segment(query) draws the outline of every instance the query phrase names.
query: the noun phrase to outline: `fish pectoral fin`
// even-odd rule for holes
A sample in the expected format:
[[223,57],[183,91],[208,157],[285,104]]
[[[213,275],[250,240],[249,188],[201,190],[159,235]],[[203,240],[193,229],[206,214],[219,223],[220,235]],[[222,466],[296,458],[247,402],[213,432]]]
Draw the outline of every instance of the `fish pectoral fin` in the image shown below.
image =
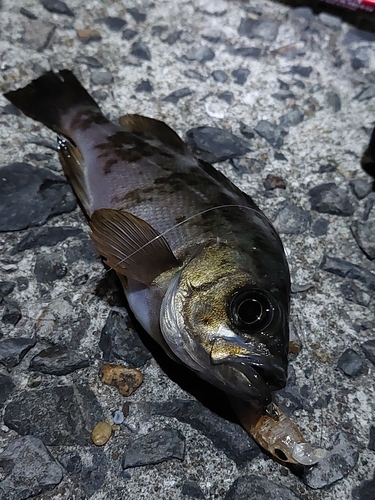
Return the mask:
[[58,148],[59,158],[63,168],[65,176],[66,176],[87,215],[89,212],[89,202],[86,191],[84,171],[83,159],[80,151],[78,147],[74,145],[68,140],[61,136],[58,136]]
[[163,272],[179,264],[164,237],[145,221],[127,212],[111,209],[100,209],[93,212],[90,225],[92,232],[90,236],[96,246],[98,253],[106,259],[106,263],[119,274],[129,277],[146,285],[150,285],[155,278]]
[[184,154],[188,152],[187,146],[178,135],[178,134],[162,121],[150,118],[135,114],[129,114],[120,117],[118,120],[120,127],[126,131],[136,134],[140,134],[141,133],[146,134],[148,133],[156,137],[162,143]]

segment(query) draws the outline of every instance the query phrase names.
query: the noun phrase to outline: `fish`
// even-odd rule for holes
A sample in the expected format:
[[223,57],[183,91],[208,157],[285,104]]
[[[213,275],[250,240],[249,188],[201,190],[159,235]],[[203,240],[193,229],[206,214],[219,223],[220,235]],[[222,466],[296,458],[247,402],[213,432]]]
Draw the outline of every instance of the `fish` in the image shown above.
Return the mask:
[[[254,201],[211,165],[194,156],[182,139],[164,122],[135,114],[122,115],[116,123],[109,121],[102,113],[97,104],[70,70],[47,72],[24,87],[4,94],[7,99],[27,116],[43,124],[57,134],[59,158],[65,174],[74,191],[89,222],[92,240],[105,263],[116,272],[121,282],[130,308],[143,329],[161,346],[171,359],[187,367],[201,378],[225,392],[250,433],[256,428],[243,415],[256,415],[256,420],[267,418],[280,423],[280,410],[275,406],[274,393],[285,386],[287,377],[289,336],[290,273],[283,245],[274,227]],[[286,463],[295,461],[292,448],[284,450],[281,459]],[[294,440],[302,443],[302,435]]]

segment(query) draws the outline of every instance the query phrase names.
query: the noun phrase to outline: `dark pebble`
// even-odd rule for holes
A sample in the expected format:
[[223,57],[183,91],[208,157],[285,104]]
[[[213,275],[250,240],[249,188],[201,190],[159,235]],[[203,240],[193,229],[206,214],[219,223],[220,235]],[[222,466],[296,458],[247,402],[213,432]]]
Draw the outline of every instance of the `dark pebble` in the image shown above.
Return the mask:
[[304,89],[306,88],[306,86],[304,82],[300,80],[295,80],[293,83],[297,88]]
[[65,453],[61,456],[59,456],[59,461],[63,466],[67,473],[72,476],[76,475],[80,473],[82,469],[82,462],[81,458],[79,454],[73,451]]
[[151,60],[151,54],[148,48],[145,43],[139,40],[133,43],[132,46],[131,50],[131,54],[135,57],[142,60],[147,60],[147,61]]
[[90,80],[92,84],[97,85],[107,85],[113,82],[113,77],[112,73],[106,70],[102,69],[92,69],[90,73]]
[[1,114],[17,116],[21,116],[21,114],[19,110],[12,104],[7,104],[1,108],[0,109],[1,110],[0,112]]
[[313,234],[317,237],[324,236],[327,234],[328,231],[329,221],[323,218],[319,218],[313,224],[311,229]]
[[242,18],[240,24],[238,28],[238,34],[242,36],[246,36],[250,35],[251,37],[251,34],[256,25],[257,21],[255,19],[249,18]]
[[90,363],[88,358],[81,355],[65,346],[61,346],[55,345],[41,351],[35,356],[32,359],[29,366],[29,371],[35,371],[52,375],[62,376],[77,370],[88,367]]
[[366,357],[374,364],[375,364],[375,339],[373,339],[363,343],[361,347]]
[[42,254],[37,256],[34,272],[37,280],[40,283],[50,283],[58,279],[62,279],[66,275],[67,271],[67,267],[62,260],[61,254]]
[[243,85],[245,84],[250,73],[249,69],[241,68],[240,69],[234,70],[231,73],[234,79],[234,83],[235,83],[242,86]]
[[2,318],[2,322],[6,324],[9,324],[14,326],[19,322],[22,317],[22,314],[20,309],[17,303],[13,301],[7,300],[5,306]]
[[188,78],[193,79],[204,82],[206,79],[202,74],[197,71],[192,69],[189,69],[184,71],[184,76],[186,76]]
[[241,476],[234,482],[225,496],[223,500],[270,500],[270,498],[284,500],[301,500],[301,497],[297,496],[289,489],[281,485],[271,481],[265,477],[257,476],[253,474],[250,474]]
[[76,385],[72,386],[59,386],[52,388],[48,388],[20,391],[6,407],[4,415],[4,424],[23,436],[30,435],[40,438],[48,446],[86,446],[91,444],[91,432],[97,423],[104,419],[103,411],[96,398],[95,394],[85,385]]
[[359,179],[361,178],[357,179],[354,179],[350,181],[350,185],[355,196],[360,200],[364,198],[369,195],[372,191],[372,187],[373,183],[365,179]]
[[186,481],[182,486],[181,491],[181,495],[196,500],[205,500],[205,496],[200,487],[198,483],[194,481]]
[[350,440],[349,436],[342,432],[340,432],[335,440],[329,454],[318,462],[314,467],[309,470],[303,479],[304,483],[313,489],[320,489],[326,487],[347,476],[357,464],[359,455],[357,448]]
[[107,16],[109,17],[100,18],[95,21],[106,25],[111,31],[118,32],[122,30],[127,24],[127,23],[124,19],[117,17],[113,17]]
[[238,47],[240,48],[235,48],[230,51],[234,55],[241,56],[247,58],[253,58],[257,59],[260,57],[261,53],[261,49],[260,49],[256,47]]
[[150,353],[143,344],[134,328],[126,311],[121,312],[112,310],[109,314],[105,324],[101,332],[99,346],[103,353],[103,359],[108,362],[112,362],[119,360],[125,361],[127,365],[136,368],[142,367],[151,357]]
[[122,33],[122,39],[126,40],[130,40],[134,38],[134,37],[138,35],[138,32],[135,30],[130,28],[126,28]]
[[21,276],[17,278],[17,286],[19,291],[23,291],[28,289],[29,285],[29,281],[27,277],[23,276]]
[[222,83],[225,83],[228,79],[228,74],[221,70],[216,70],[212,72],[211,75],[215,81]]
[[248,139],[253,139],[255,135],[254,132],[253,128],[246,124],[242,122],[240,122],[240,130],[241,134],[245,136]]
[[375,425],[371,425],[370,428],[369,434],[369,438],[368,449],[375,451]]
[[375,476],[374,474],[374,478],[370,480],[361,482],[360,485],[353,488],[351,500],[373,500],[375,497]]
[[346,300],[366,307],[368,306],[372,295],[369,295],[367,290],[364,290],[351,281],[346,281],[340,285],[340,290]]
[[50,12],[54,13],[67,15],[73,17],[74,15],[73,11],[66,5],[66,3],[60,0],[42,0],[42,4],[44,8]]
[[311,209],[323,213],[341,216],[350,216],[354,214],[354,208],[350,201],[348,194],[334,183],[324,183],[309,190]]
[[81,238],[77,239],[70,240],[68,243],[68,247],[65,251],[66,263],[68,265],[75,263],[79,260],[83,260],[87,262],[95,262],[100,260],[98,254],[94,245],[92,241],[87,234],[83,234]]
[[183,460],[185,455],[185,438],[179,430],[167,426],[166,428],[152,432],[143,436],[140,436],[130,441],[127,446],[123,456],[122,465],[123,469],[140,466],[147,465],[157,464],[173,458]]
[[353,69],[357,71],[358,70],[364,68],[368,68],[370,59],[369,58],[369,54],[362,48],[358,48],[358,49],[351,51],[350,55],[351,57],[351,65]]
[[302,395],[302,389],[300,393],[296,387],[287,387],[277,392],[276,397],[276,402],[287,416],[292,416],[295,411],[305,408],[302,396],[306,397],[308,396]]
[[154,36],[159,36],[166,32],[168,30],[168,26],[162,25],[153,25],[151,29],[151,35]]
[[153,87],[150,82],[149,80],[143,80],[136,86],[135,91],[138,92],[144,92],[149,93],[153,91]]
[[279,101],[283,101],[287,99],[295,99],[296,97],[294,93],[292,91],[288,90],[281,90],[277,92],[270,95]]
[[271,146],[277,149],[281,148],[283,144],[283,140],[287,132],[281,127],[277,125],[273,124],[266,120],[260,120],[254,128],[255,132],[260,136],[266,140]]
[[135,7],[133,8],[128,8],[127,11],[133,18],[137,23],[142,22],[144,22],[146,19],[146,14],[141,12],[136,8]]
[[228,91],[224,91],[218,95],[218,98],[230,104],[232,103],[234,98],[234,94],[232,92]]
[[64,241],[70,237],[80,237],[85,233],[80,229],[67,226],[59,226],[57,227],[47,227],[31,229],[27,234],[14,248],[13,253],[17,253],[29,249],[44,246],[53,246],[60,242]]
[[26,9],[22,7],[20,9],[20,13],[29,19],[34,20],[38,19],[38,17],[33,13],[27,9]]
[[358,245],[368,258],[372,260],[375,259],[375,219],[369,218],[368,220],[362,221],[354,220],[351,226],[351,230],[354,237]]
[[266,178],[263,182],[264,188],[268,191],[276,189],[286,189],[286,184],[284,180],[280,177],[272,174],[268,174]]
[[363,283],[367,286],[370,291],[375,291],[375,274],[364,268],[360,266],[351,263],[342,259],[329,256],[325,255],[321,263],[320,267],[324,270],[339,276],[350,279],[355,279]]
[[291,72],[292,74],[296,74],[303,77],[309,77],[313,69],[311,66],[304,66],[296,65],[291,68]]
[[348,31],[343,38],[342,43],[348,45],[349,45],[366,41],[367,42],[375,42],[375,33],[355,28],[349,30]]
[[95,494],[102,486],[106,480],[106,476],[108,469],[108,460],[106,455],[103,450],[99,449],[92,454],[91,465],[84,465],[81,472],[80,477],[80,484],[87,498],[89,498]]
[[328,93],[327,96],[327,103],[332,109],[334,113],[335,113],[341,110],[341,100],[338,94],[334,93]]
[[304,115],[300,110],[296,108],[289,111],[284,115],[280,117],[280,126],[288,128],[292,126],[296,126],[304,120]]
[[280,152],[276,151],[274,151],[274,159],[280,161],[288,161],[284,154]]
[[373,197],[372,197],[365,201],[362,219],[365,221],[369,218],[375,206],[375,198]]
[[375,85],[370,85],[370,86],[363,88],[360,92],[356,97],[359,101],[363,101],[371,99],[375,97]]
[[233,134],[225,130],[214,127],[204,126],[191,129],[186,133],[188,144],[196,156],[210,163],[213,163],[242,156],[250,150],[248,142]]
[[201,32],[201,34],[202,38],[210,42],[214,43],[218,43],[221,39],[221,34],[220,30],[212,29],[208,28]]
[[6,471],[6,477],[0,483],[0,489],[2,493],[2,498],[10,500],[26,500],[26,499],[52,489],[62,481],[64,474],[63,467],[56,461],[40,439],[30,436],[26,436],[11,441],[6,448],[0,455],[0,465],[3,471]]
[[337,365],[340,370],[345,374],[351,377],[355,377],[361,374],[363,370],[363,363],[361,357],[355,350],[351,349],[346,349],[341,355],[338,361]]
[[222,451],[238,465],[244,465],[259,455],[260,451],[258,446],[245,431],[238,425],[220,417],[209,410],[199,402],[194,400],[188,401],[176,400],[172,402],[146,404],[142,404],[145,410],[153,414],[176,418],[181,422],[189,425],[198,431],[202,433],[212,441],[215,447]]
[[193,94],[193,93],[190,88],[186,87],[181,89],[180,89],[173,92],[163,99],[163,101],[172,103],[173,104],[177,104],[180,99],[188,96]]
[[0,363],[4,365],[8,370],[19,364],[30,349],[35,346],[36,342],[35,338],[30,339],[28,338],[11,338],[9,339],[4,339],[0,340]]
[[167,43],[169,45],[173,45],[181,38],[182,32],[181,30],[177,30],[162,38],[162,42],[165,43]]
[[102,68],[103,64],[96,58],[92,56],[89,56],[81,54],[75,59],[75,63],[80,64],[84,64],[90,67],[95,68]]
[[0,231],[15,231],[44,224],[52,216],[73,211],[78,206],[73,192],[64,179],[45,168],[38,168],[25,163],[14,163],[0,168],[0,211],[2,215],[0,222]]
[[278,231],[284,234],[301,234],[308,230],[311,224],[311,214],[300,207],[289,202],[285,202],[281,206],[275,219],[273,222]]
[[336,171],[338,166],[336,162],[333,160],[329,162],[321,165],[320,164],[318,172],[321,173],[329,173],[334,172]]
[[278,34],[280,23],[279,21],[272,19],[267,19],[263,20],[259,20],[251,31],[246,34],[250,38],[258,38],[263,40],[269,43],[273,42],[276,38]]
[[196,61],[203,64],[204,63],[212,60],[215,58],[215,54],[213,50],[206,46],[201,46],[197,48],[191,48],[187,53],[185,56],[188,60],[192,61]]
[[11,281],[0,281],[0,298],[3,297],[8,296],[14,289],[16,285],[16,283]]
[[3,405],[7,400],[10,395],[13,391],[15,387],[15,385],[13,382],[12,378],[9,376],[4,374],[0,374],[0,407],[4,406]]

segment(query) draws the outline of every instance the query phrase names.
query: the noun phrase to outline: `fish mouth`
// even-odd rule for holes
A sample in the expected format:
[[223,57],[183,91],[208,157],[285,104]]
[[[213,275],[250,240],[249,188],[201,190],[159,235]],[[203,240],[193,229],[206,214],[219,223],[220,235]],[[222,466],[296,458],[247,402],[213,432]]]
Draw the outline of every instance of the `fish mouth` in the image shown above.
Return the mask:
[[[238,373],[241,377],[237,377],[237,385],[233,388],[228,388],[228,392],[230,392],[244,400],[251,401],[265,408],[271,404],[272,400],[272,392],[280,389],[284,387],[286,382],[287,364],[277,357],[270,354],[265,347],[254,344],[249,345],[236,339],[232,339],[225,341],[226,345],[226,356],[222,346],[220,346],[220,357],[215,350],[215,343],[218,342],[223,343],[223,339],[218,339],[214,344],[211,353],[211,363],[217,366],[220,365]],[[237,347],[237,352],[233,353],[233,343]],[[228,345],[229,342],[232,353],[228,352]],[[239,345],[242,349],[238,349]]]

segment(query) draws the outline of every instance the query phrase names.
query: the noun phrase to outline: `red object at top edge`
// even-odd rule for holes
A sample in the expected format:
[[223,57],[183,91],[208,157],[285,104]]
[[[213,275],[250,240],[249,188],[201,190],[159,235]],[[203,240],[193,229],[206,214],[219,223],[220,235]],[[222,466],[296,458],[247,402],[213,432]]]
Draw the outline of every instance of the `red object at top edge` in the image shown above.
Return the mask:
[[367,5],[375,7],[375,0],[362,0],[362,2],[360,3]]

